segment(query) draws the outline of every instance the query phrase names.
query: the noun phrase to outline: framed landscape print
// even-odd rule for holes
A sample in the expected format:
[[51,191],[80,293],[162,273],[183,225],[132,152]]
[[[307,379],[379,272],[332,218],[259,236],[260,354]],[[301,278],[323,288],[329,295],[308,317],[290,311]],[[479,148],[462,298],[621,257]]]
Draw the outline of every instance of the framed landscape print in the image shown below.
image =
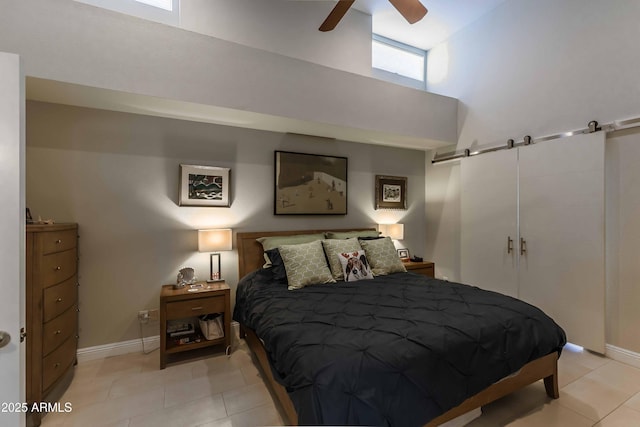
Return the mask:
[[375,188],[375,209],[396,209],[407,210],[407,200],[406,196],[407,190],[407,178],[405,177],[390,176],[376,175]]
[[207,166],[190,165],[180,164],[180,179],[179,206],[199,206],[230,207],[230,169],[217,167]]
[[275,166],[274,215],[347,215],[347,158],[343,157],[298,153],[282,151],[275,151]]

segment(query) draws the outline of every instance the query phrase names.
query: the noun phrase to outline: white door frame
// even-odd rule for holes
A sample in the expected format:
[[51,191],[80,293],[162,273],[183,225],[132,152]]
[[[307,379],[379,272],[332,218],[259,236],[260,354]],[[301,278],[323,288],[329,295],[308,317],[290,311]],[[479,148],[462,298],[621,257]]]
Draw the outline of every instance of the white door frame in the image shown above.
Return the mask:
[[0,349],[0,420],[0,426],[24,426],[26,417],[21,403],[25,402],[25,344],[20,342],[20,328],[24,326],[25,293],[25,82],[19,55],[0,52],[0,201],[0,265],[1,279],[0,284],[0,330],[8,332],[11,338],[10,343]]

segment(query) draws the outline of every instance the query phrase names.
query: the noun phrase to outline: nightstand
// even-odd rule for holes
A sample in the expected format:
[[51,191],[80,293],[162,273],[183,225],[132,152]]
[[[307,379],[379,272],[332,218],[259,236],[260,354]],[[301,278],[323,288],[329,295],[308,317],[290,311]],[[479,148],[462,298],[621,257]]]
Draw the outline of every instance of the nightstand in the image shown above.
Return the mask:
[[[162,286],[160,298],[160,369],[164,369],[169,362],[180,361],[202,355],[208,347],[224,345],[226,353],[229,354],[231,341],[230,336],[231,309],[230,302],[230,289],[225,281],[210,283],[202,282],[196,283],[201,287],[193,287],[187,286],[180,289],[174,289],[172,284]],[[194,324],[195,330],[199,331],[197,316],[220,312],[223,316],[224,337],[212,340],[207,340],[203,337],[197,342],[192,342],[184,344],[179,344],[178,339],[167,336],[167,327],[170,320],[190,320]]]
[[435,277],[435,264],[432,262],[415,262],[409,261],[403,263],[408,272],[420,274],[433,278]]

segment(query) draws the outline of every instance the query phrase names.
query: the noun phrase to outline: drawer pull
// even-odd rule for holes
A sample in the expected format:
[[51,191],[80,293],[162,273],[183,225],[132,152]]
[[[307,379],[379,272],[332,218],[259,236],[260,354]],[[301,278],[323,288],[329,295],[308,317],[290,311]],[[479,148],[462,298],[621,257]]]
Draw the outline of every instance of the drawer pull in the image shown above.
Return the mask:
[[57,266],[56,268],[55,266],[55,271],[60,271],[62,269],[61,266]]
[[54,365],[54,369],[57,369],[60,365],[60,363],[55,363]]
[[63,299],[64,298],[60,297],[56,299],[56,302],[59,303],[63,301]]
[[193,311],[198,311],[203,309],[203,307],[201,306],[197,307],[193,307],[192,310]]
[[60,244],[63,242],[61,241],[63,240],[59,239],[55,241],[55,244]]
[[54,333],[54,335],[58,335],[61,334],[61,330],[56,330]]

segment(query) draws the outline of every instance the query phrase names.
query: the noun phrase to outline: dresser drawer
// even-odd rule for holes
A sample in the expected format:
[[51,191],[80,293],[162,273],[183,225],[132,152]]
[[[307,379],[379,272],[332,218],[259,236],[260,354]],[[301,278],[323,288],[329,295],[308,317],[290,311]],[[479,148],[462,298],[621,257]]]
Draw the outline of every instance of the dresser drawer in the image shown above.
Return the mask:
[[43,390],[48,389],[60,376],[64,374],[69,367],[74,363],[76,355],[77,341],[75,334],[66,340],[63,344],[50,354],[43,359],[42,374],[42,382]]
[[213,296],[206,298],[201,298],[176,302],[167,303],[166,310],[167,319],[178,319],[212,313],[219,313],[225,311],[225,296]]
[[42,256],[41,281],[42,287],[45,288],[60,283],[65,280],[76,274],[77,268],[77,252],[75,248],[65,251]]
[[65,251],[76,247],[77,243],[77,232],[74,228],[73,230],[57,231],[42,233],[41,236],[43,247],[43,254],[47,254]]
[[46,322],[56,317],[65,311],[77,302],[77,276],[75,275],[65,281],[57,285],[44,289],[43,294],[43,321]]
[[74,305],[59,316],[48,322],[43,325],[43,353],[45,356],[57,348],[66,340],[71,336],[76,334],[77,316],[76,306]]

